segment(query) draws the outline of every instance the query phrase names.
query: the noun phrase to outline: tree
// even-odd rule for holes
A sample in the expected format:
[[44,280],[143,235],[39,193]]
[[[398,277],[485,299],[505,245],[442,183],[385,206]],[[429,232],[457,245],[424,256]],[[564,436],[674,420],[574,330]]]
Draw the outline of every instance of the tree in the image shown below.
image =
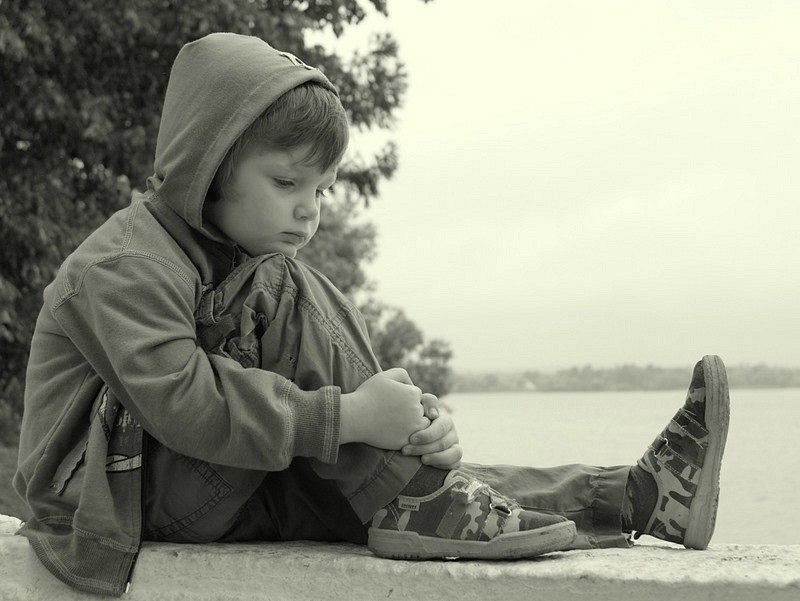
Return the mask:
[[[363,20],[367,9],[359,0],[131,0],[123,3],[100,0],[0,0],[0,237],[5,245],[0,261],[0,442],[11,440],[21,411],[25,364],[44,286],[51,281],[62,259],[113,212],[128,205],[132,188],[142,188],[151,170],[161,106],[172,61],[183,44],[216,30],[256,35],[322,69],[338,87],[354,128],[388,127],[406,89],[406,76],[395,40],[388,34],[375,36],[365,50],[345,59],[320,45],[305,43],[305,32],[329,29],[337,36]],[[337,203],[330,209],[315,241],[304,253],[304,258],[324,271],[347,294],[364,288],[367,280],[360,266],[375,253],[375,232],[370,224],[354,225],[351,215],[377,195],[380,181],[391,176],[397,165],[395,147],[390,143],[367,162],[343,164],[336,189]],[[376,10],[387,14],[386,0],[369,0]]]
[[403,310],[370,299],[361,309],[371,334],[372,347],[383,369],[394,367],[403,367],[408,371],[413,383],[426,391],[441,397],[450,391],[452,374],[449,365],[452,353],[448,343],[437,338],[426,342],[421,331],[405,314]]
[[415,384],[419,386],[425,391],[430,392],[440,397],[448,393],[451,389],[452,371],[449,366],[449,362],[453,354],[448,342],[440,339],[433,339],[419,347],[416,351],[416,357],[412,356],[408,364],[408,370]]

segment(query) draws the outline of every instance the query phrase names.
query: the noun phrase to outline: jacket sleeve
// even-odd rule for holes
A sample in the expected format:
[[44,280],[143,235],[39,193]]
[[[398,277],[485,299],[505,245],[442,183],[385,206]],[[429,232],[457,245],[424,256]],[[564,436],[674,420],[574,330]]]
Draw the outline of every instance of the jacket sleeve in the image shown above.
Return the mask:
[[55,318],[88,361],[150,435],[177,452],[214,463],[270,471],[285,469],[295,456],[314,457],[328,464],[337,461],[340,420],[340,388],[330,385],[315,391],[302,391],[290,380],[265,370],[243,367],[234,360],[205,353],[196,339],[194,316],[194,285],[153,257],[125,255],[99,262],[83,270],[80,279],[52,309]]

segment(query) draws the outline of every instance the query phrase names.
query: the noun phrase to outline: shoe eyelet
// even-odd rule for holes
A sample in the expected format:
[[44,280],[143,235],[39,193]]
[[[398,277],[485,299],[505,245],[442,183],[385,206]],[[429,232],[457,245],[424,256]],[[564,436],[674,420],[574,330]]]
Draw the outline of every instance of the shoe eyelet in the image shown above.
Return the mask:
[[494,503],[490,503],[489,507],[490,509],[498,512],[506,517],[511,517],[512,512],[509,508],[504,505],[500,504],[496,505]]

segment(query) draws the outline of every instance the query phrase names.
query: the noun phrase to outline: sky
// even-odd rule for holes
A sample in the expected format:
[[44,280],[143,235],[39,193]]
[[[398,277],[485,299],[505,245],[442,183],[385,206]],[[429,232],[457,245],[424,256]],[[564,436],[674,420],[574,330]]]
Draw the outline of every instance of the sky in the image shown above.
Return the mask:
[[378,258],[366,268],[379,299],[404,310],[428,338],[447,339],[455,354],[450,364],[458,371],[550,370],[576,365],[607,367],[628,363],[691,367],[703,354],[719,354],[727,364],[759,363],[800,367],[800,69],[800,2],[557,1],[390,0],[388,19],[376,14],[334,44],[344,53],[363,47],[370,31],[392,31],[408,73],[409,87],[392,132],[354,137],[353,150],[365,153],[385,138],[398,143],[400,167],[363,216],[378,225]]

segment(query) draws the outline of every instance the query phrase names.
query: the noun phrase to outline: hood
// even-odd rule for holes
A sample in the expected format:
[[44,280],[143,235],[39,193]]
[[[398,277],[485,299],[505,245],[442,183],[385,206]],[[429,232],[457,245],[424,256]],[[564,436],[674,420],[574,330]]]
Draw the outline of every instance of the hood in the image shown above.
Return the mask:
[[207,191],[219,166],[232,144],[253,121],[282,94],[307,81],[318,81],[338,93],[336,89],[319,70],[306,65],[289,53],[276,50],[259,38],[229,33],[214,33],[185,45],[177,55],[170,74],[158,134],[154,166],[155,173],[147,180],[148,189],[157,192],[159,199],[182,218],[192,228],[217,241],[223,241],[220,233],[203,223],[202,210]]

